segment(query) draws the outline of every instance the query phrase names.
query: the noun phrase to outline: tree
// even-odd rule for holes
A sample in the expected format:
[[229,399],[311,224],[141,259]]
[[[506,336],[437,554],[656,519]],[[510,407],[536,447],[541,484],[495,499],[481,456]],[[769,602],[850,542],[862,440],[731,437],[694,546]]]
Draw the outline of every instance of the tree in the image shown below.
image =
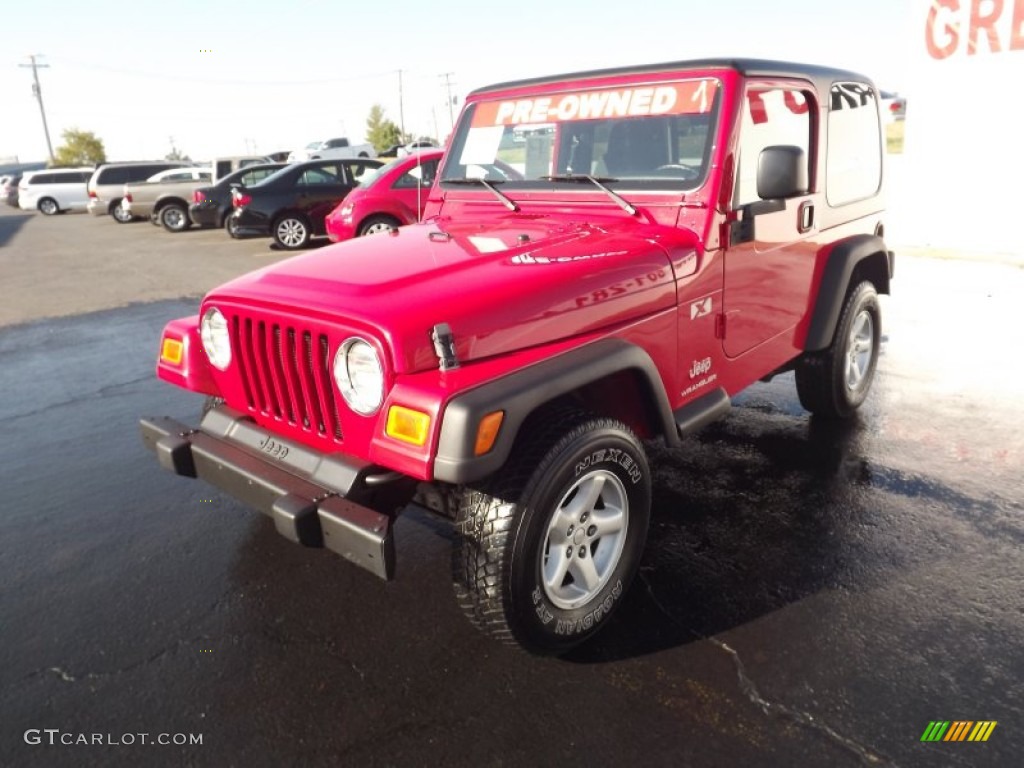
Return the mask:
[[172,150],[165,156],[165,160],[171,161],[192,162],[190,156],[184,154],[177,148],[172,146]]
[[392,121],[386,118],[384,109],[379,105],[375,104],[371,108],[367,121],[366,137],[376,151],[380,152],[395,144],[407,143],[409,139],[407,135],[403,136],[400,128]]
[[165,160],[171,161],[192,162],[190,157],[186,154],[182,153],[175,145],[174,137],[170,137],[169,140],[171,148],[170,152],[165,156]]
[[94,166],[106,161],[105,149],[102,141],[93,132],[80,130],[76,128],[71,128],[63,131],[63,137],[64,143],[55,151],[53,165],[58,166]]

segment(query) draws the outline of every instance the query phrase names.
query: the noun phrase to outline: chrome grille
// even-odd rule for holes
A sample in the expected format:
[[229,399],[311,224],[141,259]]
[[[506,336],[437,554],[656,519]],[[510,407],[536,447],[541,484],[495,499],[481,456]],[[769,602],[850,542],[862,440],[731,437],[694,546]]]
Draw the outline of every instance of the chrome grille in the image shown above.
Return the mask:
[[309,330],[234,314],[232,318],[232,342],[243,388],[249,408],[315,435],[341,442],[342,435],[338,409],[330,373],[330,346],[326,335]]

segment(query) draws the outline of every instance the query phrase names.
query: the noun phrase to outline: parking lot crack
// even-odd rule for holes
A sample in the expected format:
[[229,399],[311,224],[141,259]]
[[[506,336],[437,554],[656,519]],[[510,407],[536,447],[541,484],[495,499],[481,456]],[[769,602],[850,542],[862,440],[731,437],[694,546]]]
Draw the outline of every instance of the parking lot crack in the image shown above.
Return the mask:
[[29,679],[50,674],[67,683],[74,683],[89,680],[102,680],[128,673],[157,661],[177,651],[184,646],[196,644],[210,639],[206,636],[198,636],[180,640],[173,644],[160,649],[143,659],[123,667],[106,672],[73,673],[63,666],[53,666],[35,670],[26,675],[24,679]]
[[67,407],[94,400],[100,400],[114,396],[121,396],[123,388],[151,381],[155,377],[151,374],[141,377],[105,386],[95,391],[84,393],[63,401],[48,404],[42,407],[21,413],[17,413],[4,417],[6,421],[15,421],[30,418],[42,414],[52,413],[55,409]]
[[695,638],[709,643],[729,655],[737,676],[739,687],[746,698],[768,716],[780,716],[818,733],[822,735],[828,740],[854,755],[864,765],[886,765],[896,767],[894,762],[853,739],[840,733],[811,713],[777,702],[771,701],[762,696],[757,686],[748,674],[745,666],[738,652],[726,643],[713,637],[707,637],[684,625],[662,604],[655,594],[649,581],[642,571],[637,575],[643,582],[650,598],[657,608],[674,623]]

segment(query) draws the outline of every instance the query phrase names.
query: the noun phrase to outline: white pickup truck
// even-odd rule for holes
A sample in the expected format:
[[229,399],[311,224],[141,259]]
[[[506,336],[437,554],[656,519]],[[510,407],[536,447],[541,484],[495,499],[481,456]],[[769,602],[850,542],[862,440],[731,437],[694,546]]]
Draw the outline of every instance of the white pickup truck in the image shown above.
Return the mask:
[[376,152],[371,144],[351,144],[347,138],[339,137],[310,143],[303,148],[292,151],[287,158],[287,162],[296,162],[316,159],[337,158],[376,158]]

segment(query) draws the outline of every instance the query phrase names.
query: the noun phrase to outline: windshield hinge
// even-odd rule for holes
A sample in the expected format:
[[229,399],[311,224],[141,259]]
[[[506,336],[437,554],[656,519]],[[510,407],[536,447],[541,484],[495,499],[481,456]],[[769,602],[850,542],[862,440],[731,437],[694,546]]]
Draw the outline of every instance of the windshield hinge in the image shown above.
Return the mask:
[[454,337],[449,325],[445,323],[438,323],[432,329],[431,336],[435,353],[439,361],[439,367],[442,372],[456,369],[460,366],[455,350]]

